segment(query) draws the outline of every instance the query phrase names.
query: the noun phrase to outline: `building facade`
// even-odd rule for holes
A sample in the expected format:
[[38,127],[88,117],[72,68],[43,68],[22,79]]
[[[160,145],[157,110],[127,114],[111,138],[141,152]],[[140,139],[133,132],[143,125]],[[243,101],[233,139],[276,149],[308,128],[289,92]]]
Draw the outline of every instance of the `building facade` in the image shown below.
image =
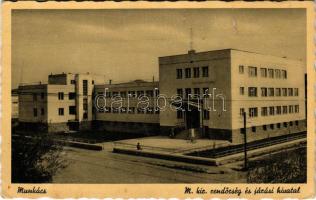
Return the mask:
[[[224,49],[215,51],[201,52],[189,51],[188,54],[169,56],[159,58],[160,92],[170,97],[176,94],[182,97],[182,110],[175,110],[170,106],[160,114],[160,124],[162,132],[168,132],[175,127],[194,128],[204,136],[209,138],[229,140],[234,143],[242,143],[244,133],[244,120],[243,113],[246,112],[246,128],[248,141],[267,138],[279,135],[300,132],[306,130],[304,88],[304,67],[302,62],[294,60],[233,49]],[[180,107],[178,104],[172,107]]]
[[148,82],[141,80],[137,80],[125,83],[113,84],[95,85],[95,93],[94,101],[95,105],[94,124],[95,130],[101,131],[118,132],[127,132],[148,135],[153,135],[159,133],[159,109],[157,109],[157,104],[155,100],[159,92],[159,86],[158,82]]
[[[257,140],[292,133],[306,131],[305,98],[305,68],[303,63],[297,60],[232,49],[219,50],[203,52],[196,52],[192,50],[185,54],[159,57],[159,82],[148,82],[140,80],[116,84],[94,84],[94,78],[89,74],[64,74],[49,75],[48,84],[27,85],[19,87],[19,120],[22,124],[37,123],[44,124],[44,128],[51,132],[92,129],[96,131],[137,133],[148,135],[159,134],[176,136],[193,129],[201,137],[228,140],[234,143],[242,143],[245,131],[249,141]],[[246,120],[246,129],[243,125]]]
[[[27,128],[38,127],[42,130],[46,130],[49,132],[62,132],[72,130],[86,129],[90,128],[92,119],[92,103],[93,81],[91,75],[87,74],[69,74],[64,73],[62,74],[49,75],[48,80],[48,84],[40,84],[19,86],[19,113],[21,113],[19,117],[19,122]],[[37,126],[32,125],[36,122]]]

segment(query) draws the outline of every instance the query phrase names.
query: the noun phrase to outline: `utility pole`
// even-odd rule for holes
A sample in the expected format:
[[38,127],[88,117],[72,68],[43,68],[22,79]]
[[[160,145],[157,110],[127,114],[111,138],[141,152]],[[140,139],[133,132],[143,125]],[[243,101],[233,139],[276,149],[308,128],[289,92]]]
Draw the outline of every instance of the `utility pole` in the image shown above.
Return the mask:
[[247,166],[248,168],[247,163],[247,138],[246,123],[246,112],[243,112],[244,128],[244,132],[243,130],[244,134],[244,170],[247,170]]

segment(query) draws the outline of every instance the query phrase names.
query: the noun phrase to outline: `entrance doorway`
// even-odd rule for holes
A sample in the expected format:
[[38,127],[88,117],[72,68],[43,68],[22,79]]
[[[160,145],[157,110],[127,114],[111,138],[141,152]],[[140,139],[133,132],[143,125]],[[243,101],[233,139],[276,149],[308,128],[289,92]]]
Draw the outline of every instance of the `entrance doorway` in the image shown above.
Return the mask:
[[200,114],[199,110],[195,107],[192,107],[190,111],[188,110],[185,111],[185,113],[186,125],[187,129],[194,128],[199,128],[200,126]]

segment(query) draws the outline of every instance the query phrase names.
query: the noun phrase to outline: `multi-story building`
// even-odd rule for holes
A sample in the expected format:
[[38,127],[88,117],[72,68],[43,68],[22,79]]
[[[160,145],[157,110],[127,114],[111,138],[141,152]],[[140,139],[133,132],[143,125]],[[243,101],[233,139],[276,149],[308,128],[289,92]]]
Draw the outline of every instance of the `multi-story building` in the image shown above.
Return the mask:
[[[19,87],[19,121],[26,124],[33,123],[41,123],[49,131],[66,131],[70,129],[78,130],[88,128],[98,131],[140,133],[149,135],[154,134],[162,134],[173,135],[193,129],[202,137],[228,140],[234,143],[242,143],[245,130],[249,141],[267,138],[285,134],[306,131],[304,64],[297,60],[232,49],[223,49],[214,51],[200,52],[190,51],[186,54],[159,57],[159,82],[148,82],[140,80],[125,83],[113,84],[95,84],[91,75],[87,74],[58,74],[49,76],[48,84],[27,85]],[[246,130],[243,122],[246,121]]]
[[[57,132],[66,131],[74,129],[84,129],[90,127],[92,118],[92,96],[94,80],[93,80],[91,75],[87,74],[79,74],[61,73],[63,74],[49,75],[48,80],[48,84],[41,84],[25,85],[19,86],[19,114],[20,112],[19,120],[20,124],[26,128],[37,127],[42,130],[46,130],[49,132]],[[33,126],[35,122],[38,126]]]
[[183,97],[181,103],[183,109],[175,110],[171,107],[180,107],[178,102],[171,101],[164,112],[160,111],[160,124],[162,132],[170,132],[170,129],[179,126],[198,129],[202,134],[211,138],[230,140],[235,143],[242,142],[244,131],[244,120],[243,113],[246,112],[246,130],[249,141],[307,130],[306,129],[304,95],[304,66],[301,61],[233,49],[224,49],[215,51],[199,52],[191,51],[187,54],[159,57],[159,71],[160,79],[159,87],[160,93],[170,97],[176,94]]
[[148,82],[141,80],[137,80],[129,82],[116,84],[111,83],[102,85],[95,85],[94,98],[95,108],[94,123],[93,123],[96,130],[117,132],[130,132],[149,135],[159,133],[159,110],[157,107],[156,98],[159,93],[159,86],[158,82],[152,81],[153,82]]

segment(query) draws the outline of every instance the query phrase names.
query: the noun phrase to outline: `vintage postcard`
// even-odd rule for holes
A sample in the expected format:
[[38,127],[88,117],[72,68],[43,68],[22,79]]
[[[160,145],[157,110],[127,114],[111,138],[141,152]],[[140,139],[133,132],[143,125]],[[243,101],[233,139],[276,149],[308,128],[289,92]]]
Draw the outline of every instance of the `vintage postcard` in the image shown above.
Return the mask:
[[312,1],[291,1],[287,2],[93,2],[3,2],[2,25],[2,147],[2,196],[7,197],[38,198],[42,197],[63,198],[204,198],[245,198],[249,199],[272,198],[306,198],[314,196],[314,135],[315,131],[314,108],[314,6]]

